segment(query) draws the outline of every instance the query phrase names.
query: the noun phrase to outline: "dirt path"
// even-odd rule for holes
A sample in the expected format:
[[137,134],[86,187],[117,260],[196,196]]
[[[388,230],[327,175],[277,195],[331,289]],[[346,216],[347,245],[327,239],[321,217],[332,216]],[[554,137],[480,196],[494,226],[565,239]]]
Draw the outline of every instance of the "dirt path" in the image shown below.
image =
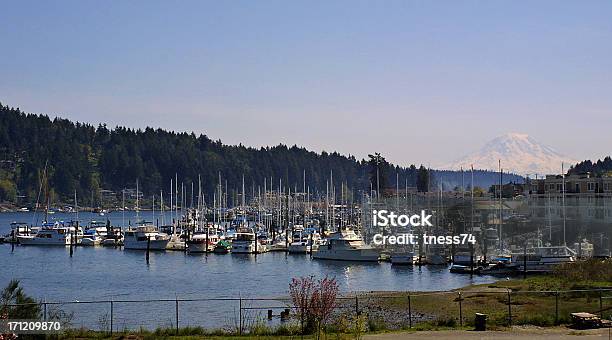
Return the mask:
[[370,340],[400,340],[417,339],[421,340],[426,339],[448,339],[459,340],[492,339],[496,340],[515,339],[532,339],[536,340],[551,339],[574,340],[586,338],[587,339],[609,339],[609,329],[583,330],[574,330],[562,327],[549,328],[529,327],[514,327],[510,331],[488,331],[484,332],[466,331],[456,331],[452,330],[446,331],[426,331],[369,335],[363,338]]

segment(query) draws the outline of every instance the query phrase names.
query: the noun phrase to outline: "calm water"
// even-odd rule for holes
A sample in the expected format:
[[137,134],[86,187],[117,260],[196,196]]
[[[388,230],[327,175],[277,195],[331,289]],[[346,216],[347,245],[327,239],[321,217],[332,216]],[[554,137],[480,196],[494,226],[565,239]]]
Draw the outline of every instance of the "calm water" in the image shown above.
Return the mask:
[[[10,244],[0,245],[0,286],[4,286],[12,279],[19,279],[28,294],[47,301],[126,300],[218,297],[286,297],[291,277],[309,275],[322,276],[329,275],[336,278],[343,292],[358,291],[404,290],[419,291],[444,290],[461,287],[473,283],[493,282],[494,278],[488,277],[451,274],[446,266],[394,267],[387,263],[367,264],[314,260],[305,255],[289,255],[282,253],[269,253],[258,255],[189,255],[182,252],[167,252],[151,253],[148,266],[143,251],[126,251],[109,248],[77,247],[73,256],[69,257],[69,248],[58,247],[16,246],[13,251]],[[114,329],[137,327],[170,326],[174,319],[174,302],[158,302],[142,305],[123,303],[114,305]],[[233,324],[233,316],[237,313],[238,302],[186,302],[181,304],[180,325],[200,325],[210,327],[221,327]],[[104,329],[104,321],[108,316],[109,304],[89,305],[64,305],[61,309],[75,312],[73,324]],[[2,213],[0,217],[0,233],[5,234],[11,221],[31,222],[33,213]],[[119,226],[123,217],[120,211],[103,217],[91,214],[79,214],[82,221],[108,218]],[[73,215],[54,214],[55,219],[70,219]],[[126,213],[126,219],[135,219],[134,213]]]

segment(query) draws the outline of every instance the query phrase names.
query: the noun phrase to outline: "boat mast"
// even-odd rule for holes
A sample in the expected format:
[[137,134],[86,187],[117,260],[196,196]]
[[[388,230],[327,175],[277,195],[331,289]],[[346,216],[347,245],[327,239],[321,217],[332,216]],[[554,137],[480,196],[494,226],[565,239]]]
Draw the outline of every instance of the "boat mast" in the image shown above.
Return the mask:
[[471,166],[471,232],[473,232],[474,226],[474,174],[473,163]]
[[160,190],[160,207],[161,221],[162,225],[165,225],[164,206],[163,199],[163,190]]
[[[242,188],[241,207],[243,219],[244,222],[247,222],[246,224],[248,227],[248,223],[246,216],[245,194],[245,189],[244,172],[242,175]],[[256,233],[257,229],[255,226],[255,231]]]
[[125,207],[126,209],[125,202],[125,188],[123,188],[122,193],[122,227],[125,227]]
[[565,178],[564,165],[563,161],[561,165],[562,175],[562,201],[563,221],[563,246],[567,246],[566,239],[566,217],[565,196]]
[[499,237],[499,248],[500,252],[503,251],[503,242],[502,238],[503,222],[503,215],[502,217],[503,212],[502,191],[502,180],[503,182],[502,175],[501,161],[500,159],[498,160],[499,166],[499,172],[500,176],[499,187],[499,231],[498,229]]
[[332,231],[335,231],[335,193],[333,181],[333,170],[330,170],[330,187],[332,195],[332,206],[331,210],[332,226]]
[[77,222],[79,220],[78,213],[77,195],[76,189],[74,192],[74,200],[75,216]]
[[45,198],[46,201],[45,206],[45,223],[48,222],[48,213],[50,201],[49,196],[48,186],[47,169],[45,164],[44,174],[44,178]]
[[136,221],[138,224],[139,220],[139,182],[137,178],[136,183]]
[[329,180],[326,180],[326,198],[325,205],[326,209],[325,213],[326,215],[325,219],[326,223],[326,227],[329,228]]

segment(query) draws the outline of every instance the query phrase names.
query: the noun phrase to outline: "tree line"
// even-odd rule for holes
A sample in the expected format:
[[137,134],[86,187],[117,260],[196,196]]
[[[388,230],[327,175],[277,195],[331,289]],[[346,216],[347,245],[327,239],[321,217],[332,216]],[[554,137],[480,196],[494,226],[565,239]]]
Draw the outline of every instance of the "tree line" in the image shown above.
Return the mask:
[[[248,193],[255,188],[263,188],[265,180],[268,190],[271,186],[277,191],[281,181],[284,188],[301,191],[304,172],[312,193],[324,193],[332,178],[337,193],[341,185],[355,191],[378,189],[382,192],[399,184],[402,189],[407,185],[422,191],[432,190],[436,184],[457,185],[457,178],[449,175],[456,172],[435,171],[413,165],[402,167],[388,163],[380,154],[370,154],[367,160],[325,151],[318,153],[296,146],[279,145],[270,147],[253,148],[242,145],[227,145],[201,134],[168,131],[158,128],[134,129],[123,127],[108,128],[105,124],[95,126],[59,118],[52,119],[45,115],[24,113],[19,109],[0,104],[0,200],[27,204],[39,200],[43,172],[46,172],[50,193],[55,201],[71,202],[76,192],[79,202],[92,206],[100,200],[101,189],[119,192],[125,188],[134,188],[137,178],[144,195],[152,195],[170,191],[170,180],[176,177],[188,186],[200,180],[203,192],[210,202],[221,177],[223,187],[227,182],[228,190],[241,190],[243,177]],[[486,185],[482,180],[494,180],[495,174],[479,170],[476,175],[478,183]],[[437,174],[445,182],[436,182]]]

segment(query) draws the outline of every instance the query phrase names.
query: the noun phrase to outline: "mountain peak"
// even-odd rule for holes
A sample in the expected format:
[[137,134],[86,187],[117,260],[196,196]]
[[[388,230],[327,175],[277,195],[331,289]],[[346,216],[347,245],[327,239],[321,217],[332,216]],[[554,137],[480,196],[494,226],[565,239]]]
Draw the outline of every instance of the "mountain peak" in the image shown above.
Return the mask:
[[539,142],[525,133],[511,132],[495,138],[488,142],[478,151],[467,155],[443,167],[455,170],[462,167],[467,170],[473,163],[474,168],[497,171],[500,160],[502,168],[505,172],[512,172],[523,175],[528,174],[532,176],[536,174],[541,175],[561,173],[561,163],[568,165],[577,163],[577,161],[567,156],[563,155],[552,148]]

